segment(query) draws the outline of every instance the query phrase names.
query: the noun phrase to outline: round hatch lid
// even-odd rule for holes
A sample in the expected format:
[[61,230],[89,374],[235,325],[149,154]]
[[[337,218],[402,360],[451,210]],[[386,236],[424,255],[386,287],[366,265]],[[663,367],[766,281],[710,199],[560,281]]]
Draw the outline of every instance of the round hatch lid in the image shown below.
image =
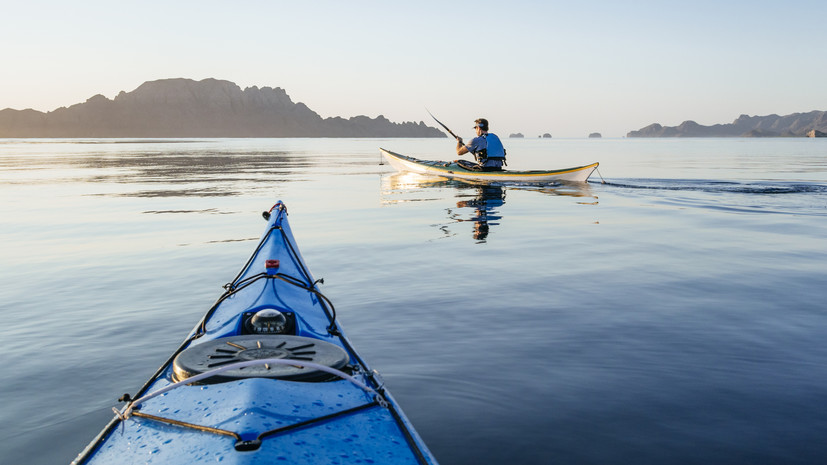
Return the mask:
[[279,364],[259,365],[229,370],[203,381],[203,383],[215,383],[255,377],[263,377],[297,381],[323,381],[329,379],[331,375],[321,370],[301,365],[301,362],[310,362],[338,369],[344,367],[349,361],[348,354],[339,346],[317,339],[288,335],[242,335],[216,339],[189,347],[179,354],[172,363],[176,379],[182,380],[232,363],[272,358],[296,360],[296,365],[285,365]]

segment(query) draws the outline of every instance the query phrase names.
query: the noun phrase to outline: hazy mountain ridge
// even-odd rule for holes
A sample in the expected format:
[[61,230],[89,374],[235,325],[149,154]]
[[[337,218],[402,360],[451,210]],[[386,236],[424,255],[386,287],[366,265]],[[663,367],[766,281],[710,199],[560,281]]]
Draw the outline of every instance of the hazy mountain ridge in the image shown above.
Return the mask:
[[827,111],[813,111],[808,113],[797,113],[781,116],[775,114],[766,116],[754,116],[742,115],[731,123],[708,126],[704,126],[692,121],[685,121],[681,125],[673,127],[665,127],[656,123],[645,127],[639,130],[627,133],[627,137],[803,137],[813,130],[823,133],[827,131]]
[[146,82],[131,92],[121,92],[111,100],[102,95],[95,95],[85,102],[47,112],[7,109],[0,111],[0,137],[267,137],[446,137],[442,132],[421,122],[394,123],[381,115],[374,118],[364,116],[323,118],[302,103],[294,103],[284,89],[254,86],[243,89],[229,81],[213,79],[196,80],[175,78]]

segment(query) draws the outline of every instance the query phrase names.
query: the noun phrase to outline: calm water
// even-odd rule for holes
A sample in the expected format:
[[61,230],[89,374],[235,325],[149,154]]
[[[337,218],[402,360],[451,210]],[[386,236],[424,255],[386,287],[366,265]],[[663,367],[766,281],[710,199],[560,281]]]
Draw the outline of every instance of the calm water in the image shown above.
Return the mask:
[[69,463],[111,416],[110,409],[123,392],[134,393],[178,344],[243,265],[265,225],[259,214],[281,198],[288,205],[293,230],[313,274],[326,280],[322,290],[333,300],[347,333],[367,361],[379,371],[441,463],[606,464],[813,464],[827,461],[827,242],[827,139],[626,140],[507,140],[511,169],[561,168],[599,161],[604,184],[596,173],[588,185],[477,186],[395,173],[379,163],[379,146],[422,158],[445,159],[454,147],[449,140],[291,140],[26,140],[0,140],[0,303],[3,377],[0,383],[0,462],[12,464]]

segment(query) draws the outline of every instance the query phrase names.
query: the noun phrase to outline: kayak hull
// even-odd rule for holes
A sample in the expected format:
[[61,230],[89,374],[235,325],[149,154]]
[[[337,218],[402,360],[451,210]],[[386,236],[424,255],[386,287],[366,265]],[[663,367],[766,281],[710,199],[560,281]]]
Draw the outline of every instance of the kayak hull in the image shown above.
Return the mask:
[[507,170],[499,171],[475,171],[466,169],[454,162],[421,160],[380,148],[381,153],[391,166],[402,172],[412,172],[421,174],[468,180],[481,181],[545,182],[586,182],[591,175],[597,168],[599,163],[565,169],[553,170],[511,171]]
[[[286,217],[286,208],[279,202],[252,257],[178,349],[78,457],[72,464],[173,464],[221,463],[253,465],[280,463],[303,464],[328,463],[351,464],[377,463],[430,464],[437,463],[391,394],[383,386],[380,378],[360,357],[342,331],[330,301],[321,294],[296,245]],[[254,317],[271,316],[275,310],[289,323],[273,327],[285,334],[269,334],[270,326],[258,326]],[[188,360],[206,352],[204,373],[196,374],[199,364]],[[318,353],[335,354],[335,362],[326,362]],[[314,372],[314,364],[327,371]]]

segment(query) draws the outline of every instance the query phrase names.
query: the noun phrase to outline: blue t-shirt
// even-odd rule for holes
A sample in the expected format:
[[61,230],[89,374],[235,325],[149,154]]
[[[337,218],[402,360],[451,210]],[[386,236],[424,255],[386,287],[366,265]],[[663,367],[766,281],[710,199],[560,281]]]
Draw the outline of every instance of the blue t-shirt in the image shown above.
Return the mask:
[[[485,134],[474,138],[466,145],[468,151],[478,156],[478,154],[488,147],[488,142]],[[503,165],[503,158],[490,158],[485,160],[485,162],[480,165],[484,167],[501,168]],[[487,134],[487,136],[491,136],[498,137],[492,134]]]

